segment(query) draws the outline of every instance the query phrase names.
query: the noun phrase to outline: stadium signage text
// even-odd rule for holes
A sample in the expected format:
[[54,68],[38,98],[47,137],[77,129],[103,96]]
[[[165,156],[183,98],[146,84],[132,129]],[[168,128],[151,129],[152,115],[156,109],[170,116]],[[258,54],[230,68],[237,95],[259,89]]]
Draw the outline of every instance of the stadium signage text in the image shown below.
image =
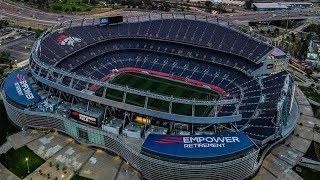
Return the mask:
[[91,124],[96,124],[96,119],[92,117],[87,116],[82,114],[79,114],[79,119],[85,122],[87,122]]
[[97,125],[97,120],[96,118],[85,115],[73,110],[71,110],[71,117],[74,119],[85,122],[86,123],[94,125]]
[[206,161],[210,159],[220,158],[224,156],[240,153],[254,146],[254,145],[246,135],[242,132],[235,132],[231,133],[219,134],[204,135],[169,135],[153,134],[149,134],[147,138],[144,142],[142,148],[142,153],[153,154],[159,157],[161,156],[167,158],[180,159],[184,161],[193,160],[201,161],[202,159]]
[[32,93],[27,81],[25,80],[25,76],[18,74],[17,75],[18,80],[19,78],[19,82],[15,82],[14,84],[17,92],[19,96],[21,96],[25,95],[25,97],[29,100],[33,99],[34,97],[34,95]]
[[225,147],[225,144],[228,143],[240,143],[239,138],[237,137],[203,137],[199,136],[201,137],[183,137],[184,148],[199,148],[218,147]]

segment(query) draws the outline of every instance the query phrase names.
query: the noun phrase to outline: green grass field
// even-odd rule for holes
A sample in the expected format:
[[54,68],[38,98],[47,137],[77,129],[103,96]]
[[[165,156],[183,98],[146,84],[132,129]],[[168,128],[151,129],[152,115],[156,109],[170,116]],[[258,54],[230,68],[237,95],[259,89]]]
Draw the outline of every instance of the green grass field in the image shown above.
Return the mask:
[[73,12],[80,12],[87,11],[91,11],[92,7],[91,6],[86,4],[79,0],[64,0],[62,1],[54,1],[50,4],[50,8],[55,11]]
[[320,97],[317,93],[313,92],[311,88],[302,86],[299,86],[299,88],[304,94],[306,96],[312,100],[317,102],[320,103]]
[[[138,89],[148,91],[155,93],[169,96],[173,95],[175,97],[183,98],[208,100],[209,99],[219,99],[219,94],[211,90],[200,87],[187,84],[153,76],[137,73],[123,73],[114,78],[111,83],[119,85],[127,86],[130,88]],[[169,102],[148,98],[148,108],[166,112],[168,112],[169,106]],[[191,105],[188,105],[173,103],[172,108],[172,112],[178,114],[187,115],[191,115]],[[143,96],[132,94],[127,94],[127,98],[126,101],[127,103],[143,107],[145,100]],[[111,89],[109,89],[106,96],[107,98],[118,101],[122,101],[123,92]],[[195,116],[207,116],[210,111],[213,107],[203,106],[195,106]],[[101,88],[96,91],[97,95],[101,96],[103,89]]]
[[87,178],[77,175],[75,176],[74,176],[70,179],[73,180],[92,180],[88,178]]
[[28,173],[26,158],[28,158],[28,160],[30,172],[32,172],[42,165],[45,161],[38,156],[31,150],[26,146],[19,148],[18,150],[10,149],[7,153],[0,155],[0,162],[8,169],[12,172],[19,177],[25,177],[29,174]]
[[[300,165],[297,165],[292,168],[299,176],[301,176],[303,179],[308,180],[319,180],[320,174],[320,172]],[[301,172],[297,171],[297,167],[299,169],[300,167]]]

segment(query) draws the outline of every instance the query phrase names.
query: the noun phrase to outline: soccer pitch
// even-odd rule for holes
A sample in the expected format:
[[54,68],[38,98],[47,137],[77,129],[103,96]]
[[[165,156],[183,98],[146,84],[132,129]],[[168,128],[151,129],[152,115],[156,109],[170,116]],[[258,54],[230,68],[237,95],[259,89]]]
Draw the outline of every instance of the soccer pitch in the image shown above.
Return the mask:
[[[208,89],[184,83],[162,78],[144,74],[136,73],[122,73],[114,78],[110,83],[118,85],[127,86],[130,88],[148,91],[148,90],[152,93],[182,98],[190,99],[194,98],[200,100],[215,100],[219,98],[219,94],[218,93]],[[167,112],[169,111],[169,102],[159,100],[150,98],[148,100],[148,108],[160,111]],[[177,114],[186,115],[191,115],[192,106],[183,104],[173,103],[172,106],[172,112]],[[146,99],[142,96],[128,93],[126,97],[126,103],[135,105],[143,107]],[[107,89],[106,98],[118,101],[122,101],[124,93],[123,92],[111,89]],[[213,107],[209,106],[195,106],[195,116],[207,116]],[[97,95],[101,96],[103,89],[101,88],[96,91]]]

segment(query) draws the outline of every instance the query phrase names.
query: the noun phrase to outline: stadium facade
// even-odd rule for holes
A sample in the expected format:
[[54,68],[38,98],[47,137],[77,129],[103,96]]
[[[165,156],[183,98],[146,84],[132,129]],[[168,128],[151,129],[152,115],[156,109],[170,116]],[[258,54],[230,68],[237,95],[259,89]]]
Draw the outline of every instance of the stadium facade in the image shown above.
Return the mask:
[[[47,31],[35,42],[32,51],[28,70],[17,71],[10,74],[3,83],[1,92],[8,115],[13,124],[21,128],[49,129],[59,131],[71,136],[81,143],[103,148],[120,156],[136,169],[147,179],[245,179],[253,175],[257,168],[259,151],[282,137],[282,131],[286,127],[294,96],[294,82],[286,71],[287,59],[276,60],[271,57],[274,47],[231,27],[230,23],[211,17],[199,15],[173,14],[144,14],[135,16],[104,17],[97,20],[85,20],[66,22]],[[161,94],[111,83],[113,79],[124,73],[134,73],[162,78],[208,89],[220,94],[218,99],[191,99]],[[108,98],[111,91],[121,92],[121,99]],[[142,105],[128,100],[132,95],[143,99]],[[185,113],[179,113],[174,109],[183,107]],[[164,102],[169,106],[161,109],[159,104]],[[205,113],[197,113],[200,108],[205,109]]]

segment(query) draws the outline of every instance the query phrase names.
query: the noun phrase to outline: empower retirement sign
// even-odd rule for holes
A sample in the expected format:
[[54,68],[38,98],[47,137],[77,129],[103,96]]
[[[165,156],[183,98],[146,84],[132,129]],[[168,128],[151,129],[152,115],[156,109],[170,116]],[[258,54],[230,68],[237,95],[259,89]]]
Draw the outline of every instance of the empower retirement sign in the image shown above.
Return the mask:
[[240,132],[233,133],[222,134],[208,135],[197,135],[177,136],[150,134],[144,142],[142,146],[142,152],[150,155],[154,155],[168,159],[172,159],[188,161],[200,161],[217,160],[234,156],[239,155],[244,152],[253,148],[254,144],[252,142],[244,133]]

